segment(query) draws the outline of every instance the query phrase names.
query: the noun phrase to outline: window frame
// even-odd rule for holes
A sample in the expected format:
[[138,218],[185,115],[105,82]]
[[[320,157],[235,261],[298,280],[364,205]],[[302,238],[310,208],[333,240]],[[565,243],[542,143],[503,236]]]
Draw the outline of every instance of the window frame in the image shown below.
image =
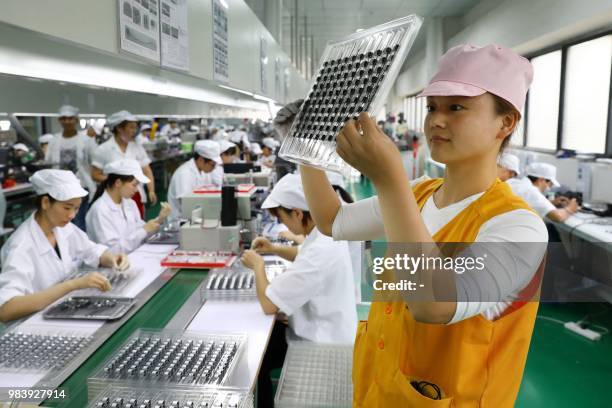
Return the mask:
[[[513,145],[525,150],[541,153],[553,154],[562,149],[563,129],[565,87],[567,60],[568,49],[572,46],[610,35],[612,35],[612,29],[607,28],[600,30],[588,33],[573,39],[564,41],[528,54],[523,56],[531,61],[534,58],[556,51],[561,51],[561,66],[558,124],[557,129],[556,150],[537,148],[527,146],[529,136],[528,127],[530,94],[527,95],[525,107],[524,128],[524,134],[523,145]],[[610,83],[608,108],[607,129],[604,153],[596,154],[596,157],[612,157],[612,112],[609,111],[612,104],[612,63],[610,69]],[[562,150],[575,154],[576,150],[564,149]]]

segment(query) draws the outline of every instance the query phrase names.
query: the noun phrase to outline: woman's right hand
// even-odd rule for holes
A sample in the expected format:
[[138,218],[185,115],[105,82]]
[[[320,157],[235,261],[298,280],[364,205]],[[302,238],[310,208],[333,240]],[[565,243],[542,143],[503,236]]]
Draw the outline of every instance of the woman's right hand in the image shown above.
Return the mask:
[[148,234],[151,234],[157,232],[160,228],[160,223],[157,219],[153,219],[145,223],[143,227]]
[[252,242],[251,247],[251,249],[260,254],[265,253],[269,253],[273,252],[274,248],[274,245],[266,238],[262,237],[258,237]]
[[111,290],[111,285],[107,278],[103,275],[97,272],[91,272],[81,277],[73,279],[72,282],[76,290],[77,289],[84,289],[93,288],[98,289],[104,292]]

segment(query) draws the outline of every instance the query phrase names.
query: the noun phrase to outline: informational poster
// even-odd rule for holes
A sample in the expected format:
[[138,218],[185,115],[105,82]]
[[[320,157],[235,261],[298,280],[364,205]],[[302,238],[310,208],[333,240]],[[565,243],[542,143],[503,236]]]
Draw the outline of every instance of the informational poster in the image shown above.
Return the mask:
[[160,0],[161,43],[161,66],[185,71],[189,71],[189,52],[188,29],[188,9],[187,0]]
[[120,40],[120,49],[153,62],[160,63],[160,37],[159,32],[160,28],[159,9],[159,5],[158,0],[118,0]]
[[220,82],[227,83],[229,82],[228,34],[228,20],[226,8],[219,0],[212,0],[212,14],[213,58],[213,79]]
[[260,89],[261,93],[265,94],[268,92],[267,69],[268,60],[267,53],[267,42],[265,37],[261,36],[260,39]]

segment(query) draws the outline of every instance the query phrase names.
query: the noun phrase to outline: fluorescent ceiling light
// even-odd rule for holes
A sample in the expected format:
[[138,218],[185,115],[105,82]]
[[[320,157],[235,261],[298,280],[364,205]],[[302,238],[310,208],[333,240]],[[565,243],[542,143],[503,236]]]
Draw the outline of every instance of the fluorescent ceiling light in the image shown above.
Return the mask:
[[221,88],[244,94],[251,96],[255,95],[254,94],[248,91],[243,90],[224,85],[217,85]]
[[229,7],[227,3],[226,0],[219,0],[219,1],[224,8],[226,9],[230,8]]
[[11,126],[11,122],[8,120],[0,120],[0,130],[5,131],[9,130]]
[[275,102],[275,100],[261,95],[255,94],[253,94],[253,96],[255,99],[264,101],[269,102]]

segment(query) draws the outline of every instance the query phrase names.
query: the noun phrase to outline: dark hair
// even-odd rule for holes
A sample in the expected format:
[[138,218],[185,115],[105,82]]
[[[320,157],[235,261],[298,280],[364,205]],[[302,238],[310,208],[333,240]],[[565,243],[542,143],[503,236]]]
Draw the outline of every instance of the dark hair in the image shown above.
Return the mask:
[[350,193],[348,193],[345,189],[338,185],[332,185],[332,187],[336,193],[340,195],[341,199],[345,202],[350,204],[354,202],[354,200]]
[[518,117],[517,123],[513,132],[506,137],[501,144],[499,153],[501,154],[506,148],[510,142],[512,136],[521,119],[521,114],[511,103],[504,99],[496,95],[492,94],[494,101],[494,105],[495,111],[497,115],[503,115],[508,114],[515,113]]
[[221,153],[222,154],[230,155],[235,155],[236,153],[236,148],[233,146]]
[[48,194],[42,194],[44,195],[40,195],[36,196],[35,202],[36,208],[38,211],[42,210],[42,201],[44,197],[47,197],[48,198],[50,203],[52,204],[56,202],[57,200],[52,197]]
[[[285,207],[279,206],[280,207],[270,208],[268,211],[274,216],[278,218],[279,209],[280,210],[282,210],[285,214],[289,214],[292,210]],[[302,226],[305,227],[307,226],[309,221],[313,221],[309,211],[302,210],[304,216],[302,220]]]
[[94,196],[92,201],[90,202],[90,208],[96,200],[101,197],[106,189],[114,185],[115,181],[118,180],[122,181],[124,183],[133,181],[135,178],[134,176],[130,176],[114,174],[109,174],[107,178],[101,183],[99,185]]

